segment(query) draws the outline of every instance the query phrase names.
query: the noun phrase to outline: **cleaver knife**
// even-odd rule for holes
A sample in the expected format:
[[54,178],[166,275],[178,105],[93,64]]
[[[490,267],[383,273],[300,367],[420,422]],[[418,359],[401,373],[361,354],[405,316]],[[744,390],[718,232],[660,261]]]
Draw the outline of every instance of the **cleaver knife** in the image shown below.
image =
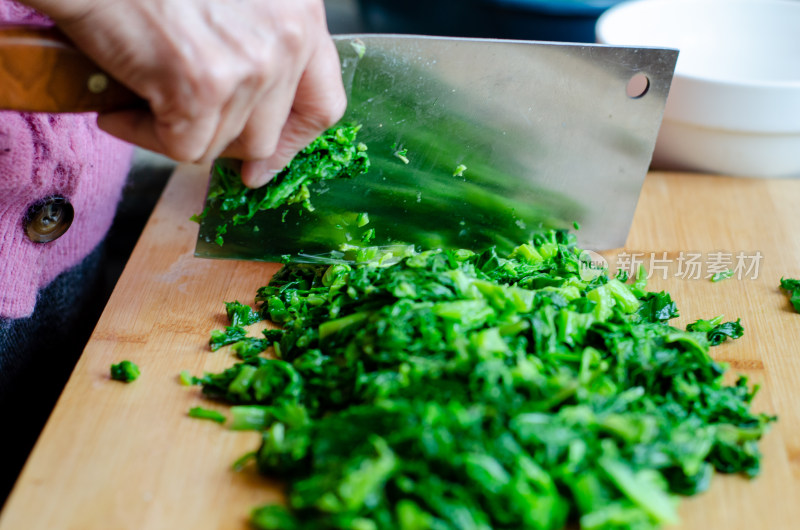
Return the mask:
[[[581,227],[576,234],[583,249],[604,250],[624,246],[652,155],[678,53],[675,49],[396,35],[347,35],[335,37],[349,103],[343,121],[361,126],[358,139],[367,146],[372,168],[367,173],[349,180],[325,180],[310,187],[313,212],[295,205],[259,212],[248,224],[230,224],[232,212],[222,213],[215,201],[208,201],[194,255],[203,257],[278,261],[282,259],[304,262],[352,261],[352,249],[362,247],[369,230],[369,246],[389,250],[414,245],[417,249],[466,248],[479,251],[491,246],[507,252],[545,229]],[[217,227],[226,224],[223,246],[216,243]],[[211,187],[217,177],[212,170]]]
[[[311,187],[313,212],[295,206],[259,212],[250,223],[237,226],[229,223],[222,247],[214,242],[217,226],[230,220],[231,212],[224,214],[212,203],[200,225],[196,256],[277,261],[288,254],[296,261],[326,261],[346,258],[345,249],[358,245],[367,230],[375,230],[371,246],[390,248],[399,245],[480,249],[493,245],[507,251],[543,229],[581,226],[577,237],[584,248],[602,250],[624,245],[655,143],[678,54],[677,50],[599,45],[393,35],[344,35],[335,37],[349,104],[343,121],[361,125],[358,141],[366,143],[371,162],[370,172],[350,180],[325,181]],[[145,102],[99,69],[55,30],[26,27],[0,27],[0,108],[36,112],[79,112],[115,110],[142,106]]]

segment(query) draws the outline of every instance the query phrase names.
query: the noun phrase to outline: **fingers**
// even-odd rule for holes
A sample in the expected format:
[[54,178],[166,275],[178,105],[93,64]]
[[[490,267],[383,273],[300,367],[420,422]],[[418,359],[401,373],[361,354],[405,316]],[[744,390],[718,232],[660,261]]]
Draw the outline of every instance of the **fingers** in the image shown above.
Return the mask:
[[149,80],[143,83],[143,97],[149,102],[150,110],[125,111],[98,115],[98,125],[109,133],[146,148],[166,155],[176,160],[193,162],[210,160],[219,154],[231,140],[241,133],[257,100],[254,96],[261,88],[250,64],[245,61],[234,62],[210,53],[206,58],[209,64],[204,68],[197,68],[192,65],[184,66],[183,71],[159,72],[149,72]]
[[242,161],[240,174],[243,184],[248,187],[253,188],[258,188],[270,182],[281,170],[272,169],[268,160],[252,160],[250,161]]
[[235,91],[221,110],[215,133],[207,146],[203,155],[199,157],[199,161],[208,162],[219,156],[229,144],[233,138],[240,136],[258,103],[264,91],[260,84],[251,80],[240,85]]
[[176,123],[160,122],[158,116],[149,111],[141,110],[130,110],[99,114],[97,118],[98,127],[112,135],[149,150],[160,153],[182,162],[194,162],[199,160],[204,152],[197,147],[207,144],[214,133],[219,115],[210,115],[191,122],[184,120]]
[[262,96],[252,111],[239,135],[223,150],[222,156],[246,160],[263,160],[272,156],[276,149],[283,129],[290,115],[301,78],[302,70],[298,69],[297,76],[290,79],[284,78],[280,84]]
[[[336,123],[343,116],[347,103],[339,66],[338,54],[332,40],[326,38],[311,59],[297,87],[291,112],[285,122],[272,152],[263,159],[247,159],[246,153],[236,152],[234,145],[227,156],[236,156],[246,161],[242,167],[242,180],[245,185],[251,187],[259,187],[265,184],[293,159],[295,155],[309,144],[323,131]],[[258,121],[251,121],[245,129],[242,136],[242,145],[247,145],[257,133]]]
[[243,180],[250,186],[260,186],[286,165],[295,154],[341,117],[346,106],[338,56],[326,26],[323,0],[242,0],[238,2],[166,0],[107,0],[103,5],[86,0],[94,9],[80,10],[86,14],[58,21],[62,30],[103,68],[149,102],[149,111],[131,110],[98,115],[98,126],[117,137],[180,161],[206,161],[221,155],[243,160]]
[[262,159],[273,153],[283,126],[291,110],[295,93],[310,52],[306,48],[306,39],[297,36],[287,37],[286,32],[276,35],[277,51],[266,51],[262,49],[249,49],[246,54],[248,58],[245,62],[247,70],[238,74],[244,80],[233,90],[229,100],[221,112],[222,118],[215,135],[202,158],[207,161],[220,156],[236,153],[240,159]]

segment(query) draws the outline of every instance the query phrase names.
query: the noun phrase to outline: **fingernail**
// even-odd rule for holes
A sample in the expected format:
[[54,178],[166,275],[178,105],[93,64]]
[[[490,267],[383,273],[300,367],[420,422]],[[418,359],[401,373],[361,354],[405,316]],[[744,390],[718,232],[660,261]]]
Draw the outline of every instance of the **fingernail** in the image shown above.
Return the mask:
[[245,176],[243,174],[243,181],[248,187],[255,188],[259,188],[271,182],[280,170],[267,170],[267,171],[247,176],[250,178],[245,179]]

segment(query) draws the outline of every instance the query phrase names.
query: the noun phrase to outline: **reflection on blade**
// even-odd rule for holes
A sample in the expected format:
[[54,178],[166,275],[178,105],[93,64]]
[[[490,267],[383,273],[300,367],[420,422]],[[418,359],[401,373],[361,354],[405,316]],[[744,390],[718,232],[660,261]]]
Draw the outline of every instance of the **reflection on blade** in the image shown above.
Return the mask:
[[[400,36],[359,36],[366,52],[361,56],[352,36],[337,39],[349,104],[344,121],[362,124],[359,140],[367,144],[372,166],[368,174],[349,180],[326,181],[311,187],[314,212],[294,206],[260,212],[249,225],[229,226],[223,247],[214,243],[215,227],[225,221],[213,207],[202,223],[196,252],[198,256],[275,261],[288,254],[296,260],[347,259],[346,249],[360,246],[373,228],[375,235],[368,245],[383,246],[412,244],[422,248],[455,247],[479,250],[494,245],[507,251],[543,228],[567,227],[577,220],[583,227],[578,236],[584,247],[602,249],[623,246],[652,153],[677,54],[676,50]],[[650,84],[643,97],[631,98],[626,94],[627,82],[639,71],[646,75]],[[360,213],[368,213],[369,224],[361,227],[357,221]]]

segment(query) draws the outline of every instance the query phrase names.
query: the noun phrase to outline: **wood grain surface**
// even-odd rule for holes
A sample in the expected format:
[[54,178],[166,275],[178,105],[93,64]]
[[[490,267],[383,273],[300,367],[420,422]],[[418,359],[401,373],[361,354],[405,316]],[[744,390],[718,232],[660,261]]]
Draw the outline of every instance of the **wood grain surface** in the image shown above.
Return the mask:
[[[190,406],[217,407],[203,400],[198,388],[179,385],[181,369],[195,374],[223,369],[235,361],[228,351],[210,352],[207,343],[210,331],[225,326],[223,301],[252,302],[256,291],[278,268],[272,264],[197,259],[192,256],[198,226],[187,219],[200,209],[207,180],[207,168],[183,165],[174,174],[141,237],[93,335],[0,516],[0,530],[39,529],[245,529],[251,507],[282,498],[281,483],[260,478],[251,470],[235,473],[230,466],[235,459],[258,446],[258,434],[230,432],[216,423],[187,418]],[[714,356],[731,364],[731,374],[744,373],[763,386],[753,406],[779,415],[779,420],[763,441],[763,472],[756,480],[717,475],[709,492],[681,502],[681,529],[784,530],[800,528],[800,315],[793,312],[778,286],[781,276],[800,277],[800,223],[795,216],[800,199],[800,181],[755,180],[682,174],[653,173],[648,176],[626,248],[605,253],[613,265],[629,266],[631,261],[642,261],[652,272],[649,288],[671,291],[682,313],[677,324],[722,313],[729,319],[742,318],[746,336],[711,350]],[[127,358],[141,366],[142,377],[127,385],[109,379],[109,365]],[[730,253],[733,267],[745,263],[749,269],[740,268],[741,275],[715,284],[703,276]],[[687,274],[689,260],[700,264],[700,279]],[[13,426],[4,426],[4,433],[13,433]]]

